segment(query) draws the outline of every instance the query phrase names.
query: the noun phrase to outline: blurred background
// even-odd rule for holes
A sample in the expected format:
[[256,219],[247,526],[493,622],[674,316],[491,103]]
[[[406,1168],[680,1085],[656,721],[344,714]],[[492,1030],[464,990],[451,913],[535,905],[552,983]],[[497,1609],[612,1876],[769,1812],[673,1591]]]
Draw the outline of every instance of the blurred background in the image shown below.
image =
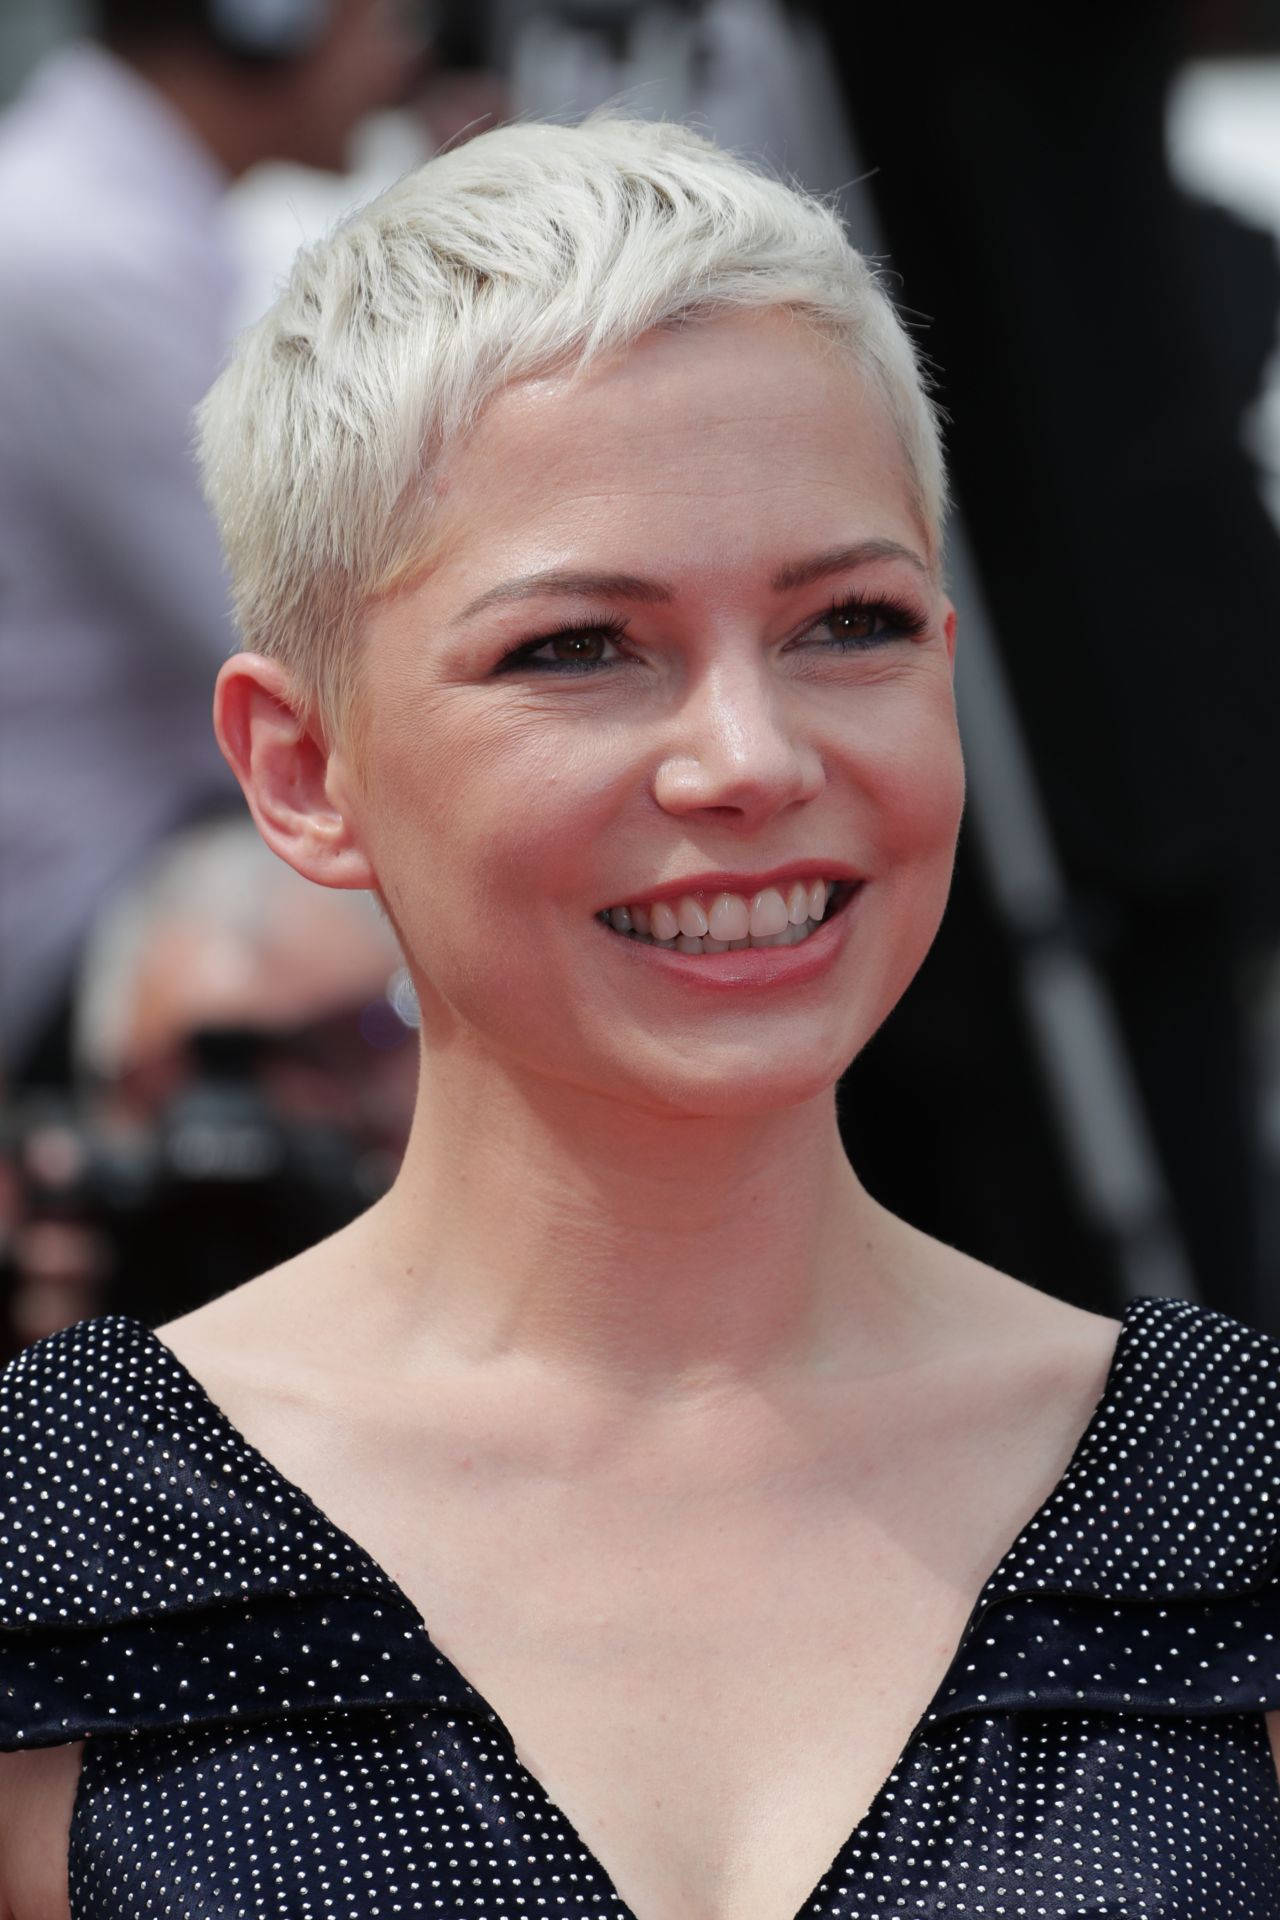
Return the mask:
[[1280,1335],[1280,6],[1171,1],[1087,9],[943,11],[755,0],[0,0],[0,1361],[37,1336],[99,1311],[165,1321],[330,1232],[368,1205],[393,1179],[413,1106],[417,1006],[391,934],[368,898],[313,889],[263,849],[211,736],[211,681],[232,640],[217,549],[190,463],[190,416],[236,330],[262,312],[297,246],[440,147],[516,115],[574,118],[606,98],[695,124],[841,203],[855,242],[878,257],[937,375],[957,502],[947,565],[961,630],[958,688],[971,784],[952,906],[922,976],[839,1088],[852,1160],[875,1195],[926,1230],[1068,1300],[1110,1312],[1139,1292],[1196,1298]]

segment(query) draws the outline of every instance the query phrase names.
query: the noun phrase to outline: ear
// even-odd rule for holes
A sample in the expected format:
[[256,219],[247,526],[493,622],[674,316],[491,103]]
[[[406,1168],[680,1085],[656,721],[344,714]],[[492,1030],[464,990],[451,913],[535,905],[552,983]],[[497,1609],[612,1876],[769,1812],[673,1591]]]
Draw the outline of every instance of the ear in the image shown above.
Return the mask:
[[954,675],[957,628],[957,613],[953,604],[947,600],[943,628],[948,658]]
[[252,652],[239,652],[222,665],[214,691],[213,720],[218,744],[241,785],[256,826],[266,844],[301,875],[321,885],[341,889],[372,889],[376,883],[372,868],[360,842],[347,769],[340,753],[327,745],[286,670],[278,662]]

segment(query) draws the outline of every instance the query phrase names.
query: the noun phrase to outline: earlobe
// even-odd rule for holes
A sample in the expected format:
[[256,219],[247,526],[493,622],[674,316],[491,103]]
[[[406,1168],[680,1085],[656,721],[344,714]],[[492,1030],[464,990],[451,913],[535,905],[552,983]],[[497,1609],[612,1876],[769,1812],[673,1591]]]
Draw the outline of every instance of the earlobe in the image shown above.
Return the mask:
[[278,662],[255,653],[240,652],[224,663],[215,686],[212,721],[219,746],[240,783],[257,828],[268,847],[303,876],[329,888],[369,889],[375,885],[372,869],[358,841],[349,812],[334,796],[343,786],[332,753],[309,718],[286,670]]

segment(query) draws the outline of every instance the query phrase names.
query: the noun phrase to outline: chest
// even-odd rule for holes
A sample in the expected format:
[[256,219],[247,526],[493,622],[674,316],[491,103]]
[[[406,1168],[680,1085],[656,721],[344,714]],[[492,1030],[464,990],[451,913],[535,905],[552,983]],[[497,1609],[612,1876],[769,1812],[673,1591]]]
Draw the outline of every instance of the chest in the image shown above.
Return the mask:
[[377,1557],[418,1607],[436,1643],[503,1719],[517,1755],[641,1920],[790,1920],[874,1801],[950,1663],[979,1586],[1008,1540],[967,1535],[930,1565],[913,1526],[893,1531],[832,1501],[712,1512],[659,1524],[603,1504],[567,1519],[527,1500],[501,1517],[437,1508],[425,1537],[392,1512],[364,1515],[366,1540],[378,1535]]
[[946,1668],[964,1622],[965,1606],[945,1594],[902,1585],[893,1636],[884,1633],[884,1618],[836,1609],[820,1598],[747,1608],[727,1600],[716,1618],[672,1618],[658,1634],[563,1620],[541,1637],[525,1631],[525,1660],[513,1659],[507,1639],[437,1632],[437,1639],[504,1719],[522,1761],[641,1920],[786,1920],[796,1912],[881,1789]]

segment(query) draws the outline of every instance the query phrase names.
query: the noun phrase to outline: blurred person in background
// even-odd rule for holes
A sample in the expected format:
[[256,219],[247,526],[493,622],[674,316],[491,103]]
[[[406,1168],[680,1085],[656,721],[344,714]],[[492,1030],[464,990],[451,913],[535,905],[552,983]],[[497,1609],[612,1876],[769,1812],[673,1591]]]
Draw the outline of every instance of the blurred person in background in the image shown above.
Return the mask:
[[162,844],[98,915],[83,946],[71,1019],[74,1103],[35,1097],[15,1137],[22,1214],[14,1237],[10,1331],[12,1348],[94,1311],[171,1312],[178,1301],[194,1306],[350,1220],[391,1183],[408,1133],[417,1080],[416,1007],[394,936],[367,896],[317,890],[269,851],[247,817],[202,823]]
[[240,803],[209,726],[215,670],[233,645],[218,547],[190,459],[191,410],[216,373],[227,343],[235,279],[219,209],[228,184],[269,155],[340,169],[352,128],[372,108],[401,98],[418,72],[417,48],[392,0],[97,0],[92,38],[49,56],[0,125],[0,1054],[12,1088],[67,1085],[72,984],[78,946],[96,910],[151,846],[185,822]]
[[[189,1084],[198,1064],[191,1042],[206,1029],[259,1035],[264,1043],[330,1027],[333,1046],[277,1056],[263,1065],[263,1086],[277,1112],[296,1118],[329,1122],[402,1148],[412,1110],[417,1073],[391,1087],[375,1073],[349,1077],[342,1069],[348,1057],[375,1066],[385,1055],[367,1009],[382,998],[403,964],[395,937],[367,894],[322,893],[266,848],[246,813],[239,817],[201,824],[163,844],[97,920],[84,947],[75,996],[72,1041],[76,1078],[114,1128],[148,1127]],[[356,1039],[368,1028],[364,1055],[339,1045],[339,1026],[345,1022]]]

